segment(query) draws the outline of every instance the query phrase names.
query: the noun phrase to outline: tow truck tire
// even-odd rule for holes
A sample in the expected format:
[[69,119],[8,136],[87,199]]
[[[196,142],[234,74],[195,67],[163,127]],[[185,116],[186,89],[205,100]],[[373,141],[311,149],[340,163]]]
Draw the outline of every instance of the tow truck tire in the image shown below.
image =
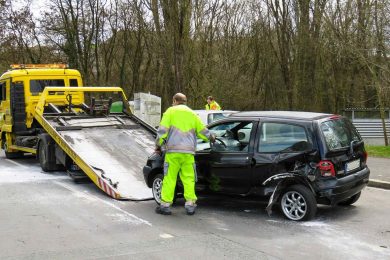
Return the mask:
[[280,206],[281,210],[285,217],[291,220],[298,221],[310,220],[315,216],[317,209],[317,205],[315,197],[312,191],[308,188],[303,185],[296,184],[286,188],[283,192],[281,196],[280,202]]
[[346,200],[339,203],[339,205],[348,206],[353,204],[354,203],[360,198],[361,192],[360,192],[356,194]]
[[7,159],[15,159],[23,157],[24,153],[22,152],[7,152],[7,147],[5,138],[2,140],[3,146],[2,148],[4,149],[5,155]]
[[24,153],[20,152],[5,152],[5,155],[7,159],[17,159],[23,157]]
[[40,165],[43,171],[48,172],[58,170],[58,166],[56,163],[54,151],[54,145],[51,141],[51,137],[47,134],[42,134],[40,135],[39,136],[38,157],[39,159]]

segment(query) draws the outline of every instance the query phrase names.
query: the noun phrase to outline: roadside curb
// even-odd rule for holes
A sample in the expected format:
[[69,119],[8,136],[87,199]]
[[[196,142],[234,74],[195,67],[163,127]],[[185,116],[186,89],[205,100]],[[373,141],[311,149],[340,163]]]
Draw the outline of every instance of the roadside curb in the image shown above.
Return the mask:
[[390,190],[390,182],[373,179],[370,179],[368,185],[368,186],[378,188],[386,189]]

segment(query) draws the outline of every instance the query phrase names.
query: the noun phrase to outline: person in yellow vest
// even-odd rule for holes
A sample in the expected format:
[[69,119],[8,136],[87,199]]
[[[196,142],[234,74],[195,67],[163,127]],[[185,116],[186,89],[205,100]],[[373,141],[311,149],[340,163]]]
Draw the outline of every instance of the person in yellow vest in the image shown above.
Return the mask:
[[216,102],[212,96],[208,96],[207,100],[207,104],[205,106],[206,110],[221,110],[221,109],[220,105]]
[[161,194],[161,204],[155,209],[156,213],[166,215],[171,215],[171,211],[170,206],[173,202],[177,176],[180,172],[180,178],[184,187],[185,208],[188,215],[193,215],[195,212],[197,197],[195,193],[196,171],[196,167],[194,157],[197,141],[197,137],[207,141],[215,142],[215,138],[204,125],[198,115],[186,105],[187,99],[183,93],[178,93],[173,96],[173,105],[164,113],[157,132],[156,147],[156,152],[161,153],[162,149],[165,151],[164,168],[164,176]]

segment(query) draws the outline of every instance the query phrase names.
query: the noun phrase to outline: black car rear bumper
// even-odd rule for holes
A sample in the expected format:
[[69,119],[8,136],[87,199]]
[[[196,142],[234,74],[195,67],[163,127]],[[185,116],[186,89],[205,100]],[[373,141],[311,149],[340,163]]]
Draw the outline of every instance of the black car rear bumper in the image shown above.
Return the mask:
[[318,193],[317,191],[318,199],[318,203],[326,204],[335,205],[340,202],[345,200],[358,193],[368,185],[370,172],[369,167],[365,167],[364,169],[339,179],[333,179],[323,180],[317,183]]

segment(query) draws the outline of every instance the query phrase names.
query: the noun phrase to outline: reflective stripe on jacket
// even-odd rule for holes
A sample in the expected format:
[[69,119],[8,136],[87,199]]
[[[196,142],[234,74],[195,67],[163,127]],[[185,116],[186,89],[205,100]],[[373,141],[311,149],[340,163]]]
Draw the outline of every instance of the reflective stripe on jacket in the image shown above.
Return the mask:
[[198,115],[185,105],[179,105],[168,108],[164,114],[157,132],[156,144],[159,146],[163,146],[167,153],[168,152],[189,153],[194,154],[196,149],[197,141],[197,137],[202,139],[208,141],[210,137],[210,133],[201,120]]
[[206,110],[221,110],[221,108],[219,104],[217,102],[213,101],[211,102],[209,103],[211,104],[206,104],[205,107]]

